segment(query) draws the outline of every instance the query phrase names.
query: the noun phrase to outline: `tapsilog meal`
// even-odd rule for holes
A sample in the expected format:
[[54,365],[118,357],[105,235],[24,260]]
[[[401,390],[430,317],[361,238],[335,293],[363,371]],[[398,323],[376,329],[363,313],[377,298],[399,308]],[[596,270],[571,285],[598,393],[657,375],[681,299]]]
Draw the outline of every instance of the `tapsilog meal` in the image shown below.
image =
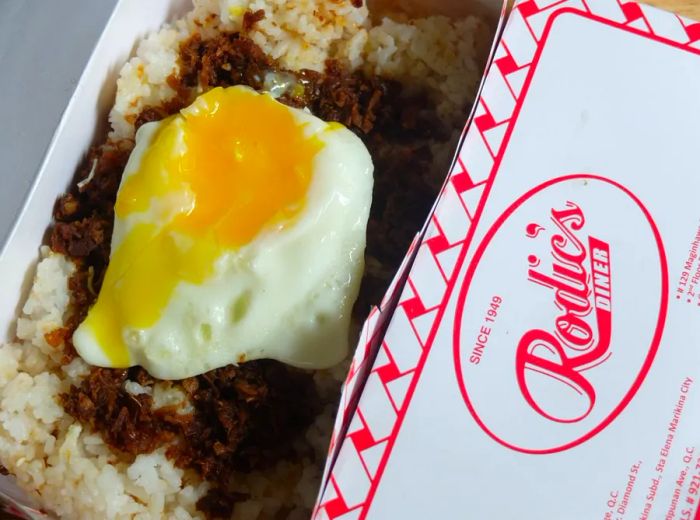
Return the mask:
[[145,38],[121,71],[105,143],[91,149],[72,186],[57,200],[48,245],[43,247],[34,283],[17,323],[17,340],[0,348],[0,461],[48,511],[67,518],[305,518],[313,505],[353,333],[371,304],[377,302],[436,196],[478,81],[480,49],[488,28],[476,17],[371,17],[367,7],[356,1],[196,0],[189,14]]

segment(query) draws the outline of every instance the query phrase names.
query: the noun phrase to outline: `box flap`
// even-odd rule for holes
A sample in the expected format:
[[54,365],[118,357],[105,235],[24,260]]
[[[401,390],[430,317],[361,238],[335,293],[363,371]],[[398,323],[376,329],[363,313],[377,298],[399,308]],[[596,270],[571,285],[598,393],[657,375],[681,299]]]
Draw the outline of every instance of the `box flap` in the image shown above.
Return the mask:
[[[700,375],[698,309],[700,276],[698,215],[694,194],[700,186],[695,170],[694,122],[700,114],[700,103],[692,88],[700,79],[700,36],[697,23],[636,3],[608,0],[558,2],[526,1],[515,6],[496,52],[462,147],[428,227],[333,469],[315,518],[400,518],[451,517],[459,508],[476,518],[692,518],[696,515],[700,462],[700,409],[694,385]],[[585,302],[558,283],[575,269],[586,275]],[[573,264],[573,244],[581,244],[586,260]]]

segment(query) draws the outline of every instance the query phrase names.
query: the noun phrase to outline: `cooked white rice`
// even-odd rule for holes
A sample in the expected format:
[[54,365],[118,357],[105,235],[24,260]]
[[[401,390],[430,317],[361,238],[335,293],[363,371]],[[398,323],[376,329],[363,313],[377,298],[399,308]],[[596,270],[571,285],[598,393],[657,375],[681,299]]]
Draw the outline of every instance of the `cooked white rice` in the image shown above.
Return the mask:
[[[91,519],[114,518],[199,518],[195,503],[209,488],[194,473],[181,470],[165,457],[162,449],[127,463],[111,452],[99,435],[88,432],[63,410],[56,398],[85,376],[89,367],[79,359],[61,367],[61,350],[50,346],[43,335],[61,326],[70,310],[67,281],[74,268],[69,260],[44,248],[31,292],[18,320],[16,342],[0,346],[0,461],[16,478],[21,487],[39,499],[44,507],[62,517]],[[373,27],[366,8],[354,9],[348,0],[317,1],[309,0],[195,0],[192,13],[142,40],[134,56],[121,70],[116,101],[110,116],[113,140],[133,138],[133,121],[144,106],[160,104],[174,94],[165,79],[177,70],[178,43],[198,31],[206,38],[219,30],[239,30],[245,10],[264,9],[266,16],[249,35],[262,49],[289,69],[321,69],[326,57],[340,60],[350,67],[428,88],[438,103],[440,113],[450,124],[460,123],[465,114],[459,112],[475,89],[480,75],[477,46],[486,26],[474,17],[456,21],[441,16],[400,23],[386,19]],[[295,505],[290,518],[306,518],[314,502],[333,420],[333,404],[329,404],[306,433],[306,443],[300,443],[298,452],[305,456],[301,464],[283,463],[265,474],[241,475],[235,487],[253,497],[236,508],[235,519],[271,518],[284,506]],[[337,399],[338,385],[344,375],[343,366],[316,375],[321,395],[330,403]],[[130,393],[152,392],[157,405],[167,405],[182,399],[183,395],[158,384],[153,390],[129,381],[126,388]]]
[[488,29],[482,21],[474,17],[457,20],[436,16],[400,23],[387,18],[373,26],[366,7],[353,8],[349,0],[195,0],[193,11],[181,19],[148,36],[139,44],[135,55],[122,69],[118,83],[117,99],[110,116],[113,132],[111,136],[116,139],[133,137],[135,118],[145,106],[160,104],[175,94],[166,81],[168,76],[178,72],[178,44],[198,31],[205,38],[224,30],[240,30],[245,10],[264,10],[265,16],[247,35],[268,54],[290,70],[310,69],[321,71],[327,58],[332,58],[344,63],[351,69],[362,69],[367,72],[398,80],[407,85],[417,84],[430,90],[437,102],[439,114],[450,123],[460,123],[466,115],[460,111],[475,90],[481,74],[478,56]]

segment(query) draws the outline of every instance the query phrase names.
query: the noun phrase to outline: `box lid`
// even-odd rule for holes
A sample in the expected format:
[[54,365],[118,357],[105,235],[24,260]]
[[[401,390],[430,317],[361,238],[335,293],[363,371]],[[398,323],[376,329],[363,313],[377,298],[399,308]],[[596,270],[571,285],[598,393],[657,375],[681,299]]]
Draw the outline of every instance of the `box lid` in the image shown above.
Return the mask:
[[697,383],[700,378],[700,221],[696,122],[700,116],[700,24],[646,6],[613,0],[531,1],[517,3],[505,29],[459,155],[430,222],[346,433],[337,443],[338,453],[315,518],[523,518],[696,519],[700,494],[700,411]]

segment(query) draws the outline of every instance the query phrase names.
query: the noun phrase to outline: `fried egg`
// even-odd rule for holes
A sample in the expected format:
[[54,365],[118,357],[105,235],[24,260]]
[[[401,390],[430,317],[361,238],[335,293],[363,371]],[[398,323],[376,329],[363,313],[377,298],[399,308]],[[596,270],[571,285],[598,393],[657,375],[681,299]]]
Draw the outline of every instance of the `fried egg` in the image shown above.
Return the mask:
[[347,353],[351,312],[362,276],[366,229],[373,183],[373,168],[370,155],[361,140],[341,124],[325,122],[304,111],[285,106],[268,95],[240,86],[212,90],[198,97],[192,105],[164,121],[145,124],[137,131],[135,147],[128,161],[117,195],[110,261],[97,300],[72,338],[78,353],[91,365],[120,368],[141,365],[158,379],[182,379],[233,363],[266,358],[305,368],[328,368],[343,359]]

